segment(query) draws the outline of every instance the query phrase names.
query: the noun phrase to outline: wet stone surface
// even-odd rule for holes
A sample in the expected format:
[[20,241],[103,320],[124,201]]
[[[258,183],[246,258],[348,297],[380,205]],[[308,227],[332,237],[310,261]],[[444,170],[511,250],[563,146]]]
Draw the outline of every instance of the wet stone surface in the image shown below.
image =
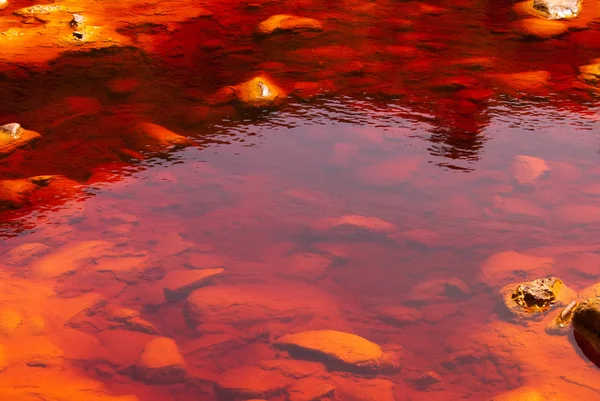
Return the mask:
[[548,310],[552,305],[556,303],[557,295],[563,285],[562,280],[553,277],[547,278],[537,279],[525,284],[519,285],[514,291],[511,297],[517,304],[526,309],[533,312],[539,312]]

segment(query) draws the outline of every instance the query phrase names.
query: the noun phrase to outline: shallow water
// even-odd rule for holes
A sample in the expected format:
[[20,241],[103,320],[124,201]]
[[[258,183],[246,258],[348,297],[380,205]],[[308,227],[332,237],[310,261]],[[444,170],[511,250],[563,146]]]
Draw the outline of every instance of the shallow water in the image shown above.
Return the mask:
[[[106,395],[135,395],[141,400],[291,399],[289,388],[297,379],[264,367],[267,360],[295,360],[271,345],[281,335],[310,330],[333,329],[359,335],[399,354],[402,369],[377,373],[345,372],[319,363],[311,377],[335,387],[334,400],[482,400],[523,385],[538,388],[550,399],[599,399],[598,369],[581,354],[571,335],[551,336],[543,330],[557,312],[556,308],[539,322],[515,322],[502,305],[501,287],[553,274],[577,292],[600,281],[598,179],[600,108],[595,104],[593,88],[580,86],[577,69],[599,55],[600,33],[597,17],[588,27],[548,41],[525,40],[512,30],[517,16],[508,2],[441,2],[431,9],[414,2],[347,2],[337,6],[305,0],[291,5],[274,2],[250,7],[207,2],[212,18],[188,21],[169,31],[160,26],[128,26],[119,32],[136,37],[140,47],[61,55],[43,67],[11,69],[0,80],[5,101],[0,104],[0,122],[16,121],[43,136],[33,147],[0,160],[0,180],[50,174],[63,175],[81,186],[60,191],[37,190],[20,209],[0,211],[2,310],[16,310],[24,323],[4,332],[4,348],[33,349],[23,357],[7,351],[8,364],[0,388],[11,388],[36,373],[47,382],[33,384],[43,394],[50,381],[87,389],[78,382],[92,378]],[[175,339],[185,359],[187,375],[183,383],[157,384],[141,380],[130,369],[150,339],[158,335]],[[244,109],[212,102],[214,91],[255,77],[261,70],[289,94],[286,102],[271,110]],[[184,296],[170,301],[163,291],[169,272],[223,266],[226,270],[198,290],[206,306],[201,322],[191,316]],[[160,152],[130,149],[128,129],[140,120],[154,122],[193,140],[196,146]],[[309,15],[326,23],[324,33],[281,35],[260,39],[251,34],[259,21],[281,12]],[[108,323],[101,317],[108,305],[133,308],[153,329]],[[251,367],[239,375],[259,390],[234,395],[215,385],[228,370]],[[518,169],[523,155],[541,159],[545,166],[532,178]],[[135,78],[136,90],[118,95],[109,89],[113,78]],[[339,216],[364,216],[360,224],[334,228]],[[42,332],[28,332],[30,316],[40,316],[46,323]],[[548,71],[521,84],[511,73]],[[15,254],[14,248],[34,243],[42,250]],[[313,81],[321,93],[314,95],[296,83]],[[412,21],[412,28],[403,28],[397,17]],[[91,251],[78,247],[100,240]]]

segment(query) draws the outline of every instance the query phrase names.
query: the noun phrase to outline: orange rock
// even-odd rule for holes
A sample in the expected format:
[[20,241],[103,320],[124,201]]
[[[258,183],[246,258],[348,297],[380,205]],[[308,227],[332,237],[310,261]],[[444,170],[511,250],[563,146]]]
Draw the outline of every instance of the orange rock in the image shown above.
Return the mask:
[[[579,69],[580,74],[579,77],[584,83],[594,86],[600,86],[600,63],[596,64],[593,64],[581,66]],[[1,149],[0,152],[1,155]]]
[[3,126],[0,126],[0,159],[8,156],[15,152],[18,149],[26,147],[33,143],[41,138],[40,134],[36,132],[22,129],[22,128],[14,123]]
[[112,273],[117,280],[130,284],[134,284],[143,279],[143,274],[145,270],[149,268],[148,263],[148,256],[144,254],[137,255],[128,255],[120,257],[113,257],[109,255],[97,259],[93,267],[97,272],[104,273]]
[[290,384],[291,380],[286,378],[276,371],[266,371],[258,367],[252,366],[245,366],[229,370],[219,375],[215,383],[216,391],[228,397],[246,397],[250,398],[257,397],[261,397],[268,398],[279,393]]
[[493,255],[486,260],[482,265],[482,280],[490,285],[500,287],[505,285],[509,282],[514,282],[525,277],[532,279],[547,275],[554,266],[554,259],[549,257],[541,257],[528,255],[514,251],[504,251]]
[[259,24],[256,30],[257,34],[266,35],[283,32],[321,31],[323,30],[323,25],[316,19],[283,14],[281,15],[274,15]]
[[141,379],[148,382],[153,383],[165,384],[181,382],[185,380],[186,371],[185,366],[185,361],[175,341],[166,337],[159,337],[153,339],[147,344],[135,365],[136,376]]
[[18,180],[0,180],[0,210],[19,208],[24,206],[27,202],[28,198],[37,188],[37,186],[28,180],[24,179],[20,179]]
[[543,401],[550,400],[541,394],[537,389],[530,387],[522,387],[503,393],[493,397],[488,401]]
[[19,312],[11,308],[4,308],[0,310],[0,336],[6,336],[4,337],[12,336],[23,323],[23,318]]
[[393,367],[392,363],[389,361],[380,346],[361,337],[353,334],[330,330],[317,330],[285,335],[274,341],[273,345],[290,351],[293,356],[300,356],[304,354],[320,355],[325,362],[334,361],[346,368],[355,368],[363,370],[375,370],[388,369]]
[[236,99],[243,105],[249,107],[269,107],[277,104],[284,100],[287,95],[284,91],[267,76],[263,74],[251,79],[232,88]]
[[335,387],[329,383],[321,379],[313,378],[305,378],[307,379],[302,379],[295,382],[286,390],[289,401],[307,401],[320,400],[324,398],[328,398],[333,396],[335,392]]
[[153,152],[158,152],[168,150],[178,149],[193,145],[193,141],[183,136],[177,134],[159,125],[151,123],[146,122],[142,123],[137,123],[130,134],[125,138],[128,145],[132,146],[136,149],[143,150],[147,150]]
[[164,290],[165,298],[170,301],[175,301],[184,298],[193,290],[210,283],[211,279],[225,271],[223,268],[216,268],[212,269],[192,270],[169,271],[164,278]]
[[495,77],[500,83],[514,90],[526,92],[529,91],[533,91],[546,88],[548,86],[550,79],[550,73],[546,71],[531,71],[529,72],[525,72],[509,74],[497,74]]
[[550,168],[543,159],[530,156],[521,155],[515,157],[511,166],[513,175],[518,182],[523,185],[529,185],[534,183],[541,175],[550,170]]
[[0,10],[2,10],[6,9],[9,5],[8,0],[0,0]]
[[564,22],[553,20],[547,20],[536,18],[528,18],[517,21],[515,25],[517,32],[526,37],[533,37],[537,39],[550,39],[564,34],[568,32],[568,27]]

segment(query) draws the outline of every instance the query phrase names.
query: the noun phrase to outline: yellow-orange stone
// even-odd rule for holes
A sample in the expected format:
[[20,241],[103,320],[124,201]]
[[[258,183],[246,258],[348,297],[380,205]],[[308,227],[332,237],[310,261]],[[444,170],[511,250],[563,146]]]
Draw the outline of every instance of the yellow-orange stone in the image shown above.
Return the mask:
[[318,330],[286,335],[279,338],[273,343],[277,346],[289,349],[300,349],[318,353],[324,355],[329,359],[333,359],[349,365],[360,367],[377,366],[384,355],[382,348],[378,345],[359,336],[353,334],[331,330]]
[[524,92],[542,89],[548,86],[551,75],[548,71],[528,71],[526,72],[507,74],[497,74],[496,79],[502,84],[515,90]]
[[0,158],[6,157],[11,154],[16,150],[24,147],[37,140],[41,138],[40,134],[36,132],[27,130],[23,130],[21,134],[16,138],[14,138],[1,132],[0,133]]
[[580,73],[579,78],[586,83],[590,85],[597,86],[600,84],[600,63],[598,64],[593,64],[581,66],[579,69]]
[[283,14],[281,15],[275,15],[260,23],[257,28],[257,33],[265,35],[276,33],[282,31],[323,31],[323,25],[317,20],[310,18]]
[[516,22],[516,29],[522,36],[534,37],[538,39],[550,39],[559,36],[568,32],[568,26],[563,22],[555,20],[547,20],[536,18],[527,18]]
[[345,215],[340,217],[328,218],[320,220],[313,225],[314,228],[320,230],[328,230],[340,227],[353,227],[379,233],[388,233],[396,231],[397,227],[392,223],[378,218],[358,215]]
[[489,401],[543,401],[548,400],[539,391],[533,388],[527,387],[521,387],[514,390],[492,397]]
[[265,75],[260,75],[249,80],[234,87],[233,88],[237,100],[247,106],[260,107],[264,107],[272,105],[286,97],[285,92],[273,82],[270,78]]

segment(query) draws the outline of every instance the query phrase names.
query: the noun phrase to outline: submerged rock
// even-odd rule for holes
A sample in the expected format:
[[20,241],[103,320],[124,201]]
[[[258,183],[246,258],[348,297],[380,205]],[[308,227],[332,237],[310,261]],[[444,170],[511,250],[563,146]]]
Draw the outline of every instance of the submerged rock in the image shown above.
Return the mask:
[[359,336],[353,334],[331,330],[319,330],[315,331],[309,331],[286,335],[279,338],[274,342],[275,346],[289,351],[294,356],[323,359],[324,362],[333,362],[343,368],[356,369],[370,371],[377,371],[393,369],[400,367],[383,350],[380,346]]
[[521,387],[495,396],[488,400],[491,401],[545,401],[548,399],[540,393],[537,389],[530,387]]
[[535,157],[523,155],[519,155],[513,159],[512,168],[512,172],[515,179],[522,185],[530,185],[535,183],[537,179],[551,169],[543,159]]
[[268,35],[283,32],[319,31],[323,31],[323,25],[316,19],[284,14],[272,16],[259,24],[256,30],[256,33],[262,35]]
[[153,151],[158,151],[178,149],[193,145],[193,141],[183,136],[177,134],[157,124],[146,122],[136,124],[126,141],[129,142],[127,143],[137,149]]
[[316,378],[311,377],[297,381],[286,390],[289,401],[320,400],[324,398],[329,398],[333,396],[335,391],[335,387],[326,381]]
[[33,183],[26,179],[21,179],[17,180],[0,180],[0,210],[11,209],[16,209],[24,206],[28,202],[28,198],[38,187]]
[[575,310],[578,305],[577,301],[573,300],[558,313],[556,317],[549,323],[545,330],[547,334],[556,335],[567,335],[569,331],[571,324],[572,317]]
[[152,383],[165,384],[183,382],[186,374],[185,361],[175,341],[166,337],[159,337],[153,339],[147,344],[135,365],[135,373],[138,378],[144,381]]
[[285,377],[276,371],[268,371],[256,366],[244,366],[232,369],[220,374],[215,383],[215,390],[227,399],[238,397],[249,398],[262,397],[267,398],[279,394],[290,384],[291,380]]
[[212,278],[224,272],[224,268],[215,268],[213,269],[191,270],[175,271],[171,271],[167,273],[164,279],[164,295],[167,300],[174,301],[185,298],[190,292],[209,283]]
[[543,14],[546,18],[553,19],[557,19],[574,18],[581,12],[582,6],[581,0],[533,0],[533,8]]

